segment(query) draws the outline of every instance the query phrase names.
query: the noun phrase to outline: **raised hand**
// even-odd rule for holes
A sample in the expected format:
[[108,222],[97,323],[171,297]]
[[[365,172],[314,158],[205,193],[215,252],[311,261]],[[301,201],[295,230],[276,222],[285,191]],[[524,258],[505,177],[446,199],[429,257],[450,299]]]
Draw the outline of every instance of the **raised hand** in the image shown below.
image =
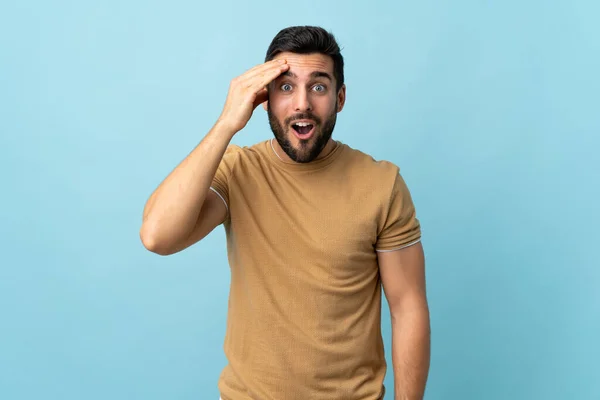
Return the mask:
[[262,103],[267,100],[267,91],[266,86],[289,68],[285,60],[280,59],[270,61],[254,67],[231,81],[227,98],[222,112],[219,118],[219,122],[228,128],[231,132],[237,132],[244,128],[250,119],[255,108]]

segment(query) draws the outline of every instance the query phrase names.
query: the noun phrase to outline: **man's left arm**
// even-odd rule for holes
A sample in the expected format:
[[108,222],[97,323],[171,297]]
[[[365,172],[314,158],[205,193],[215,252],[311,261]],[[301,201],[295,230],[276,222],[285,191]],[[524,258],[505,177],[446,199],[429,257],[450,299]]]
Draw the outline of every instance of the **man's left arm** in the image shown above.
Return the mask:
[[419,400],[423,398],[430,365],[430,323],[425,281],[425,264],[422,243],[418,242],[405,248],[393,251],[377,253],[380,272],[384,292],[390,309],[392,328],[392,359],[394,380],[395,400]]

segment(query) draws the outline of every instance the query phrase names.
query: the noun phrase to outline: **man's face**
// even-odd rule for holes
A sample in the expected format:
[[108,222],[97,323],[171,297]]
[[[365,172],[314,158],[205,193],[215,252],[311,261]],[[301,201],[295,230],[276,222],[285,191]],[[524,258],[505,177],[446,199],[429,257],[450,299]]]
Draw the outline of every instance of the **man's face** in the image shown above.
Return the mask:
[[281,147],[292,160],[302,163],[307,163],[317,158],[330,139],[336,122],[337,113],[342,110],[345,99],[345,87],[341,88],[339,92],[336,91],[336,84],[333,72],[333,60],[328,56],[320,54],[298,54],[286,52],[278,54],[274,59],[286,59],[291,68],[268,85],[269,100],[265,106],[268,112],[269,122],[276,139]]

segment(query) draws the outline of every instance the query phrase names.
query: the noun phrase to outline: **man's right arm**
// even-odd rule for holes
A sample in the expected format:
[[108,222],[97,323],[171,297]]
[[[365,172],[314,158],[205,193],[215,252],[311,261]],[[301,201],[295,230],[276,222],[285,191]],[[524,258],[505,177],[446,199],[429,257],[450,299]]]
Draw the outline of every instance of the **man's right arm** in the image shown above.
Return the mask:
[[151,195],[144,208],[140,237],[144,246],[152,252],[163,255],[173,254],[190,246],[204,237],[223,221],[226,215],[225,203],[209,188],[225,152],[233,136],[247,124],[255,108],[267,99],[266,85],[288,68],[286,63],[272,61],[253,68],[242,75],[232,80],[223,112],[214,126],[196,147],[165,179]]
[[[144,207],[143,220],[140,232],[140,237],[144,245],[149,251],[163,255],[168,255],[180,251],[201,239],[222,222],[226,214],[225,204],[209,189],[220,162],[233,135],[217,123],[198,145],[167,177],[152,194]],[[198,237],[199,233],[203,233],[202,237]],[[191,238],[196,240],[190,243]]]

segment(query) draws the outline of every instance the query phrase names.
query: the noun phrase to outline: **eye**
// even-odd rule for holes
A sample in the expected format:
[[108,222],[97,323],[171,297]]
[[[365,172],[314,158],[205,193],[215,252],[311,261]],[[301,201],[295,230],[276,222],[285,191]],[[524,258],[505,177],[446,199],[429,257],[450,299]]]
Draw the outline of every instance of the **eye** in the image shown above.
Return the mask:
[[319,92],[323,92],[327,89],[326,88],[323,84],[318,84],[313,87],[315,91]]
[[291,85],[286,83],[281,86],[281,90],[284,91],[289,91],[293,88],[292,87]]

